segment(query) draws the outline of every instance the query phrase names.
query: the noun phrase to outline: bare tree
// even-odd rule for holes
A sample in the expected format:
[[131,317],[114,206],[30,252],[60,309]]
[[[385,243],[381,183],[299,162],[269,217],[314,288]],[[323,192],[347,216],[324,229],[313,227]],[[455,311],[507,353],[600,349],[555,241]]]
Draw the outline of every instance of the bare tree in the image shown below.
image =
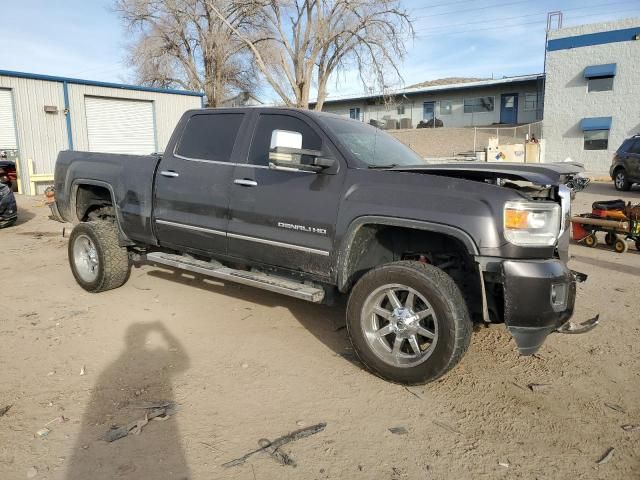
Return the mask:
[[129,46],[128,60],[135,69],[137,81],[143,84],[162,87],[178,87],[205,92],[210,106],[218,106],[223,99],[238,91],[254,92],[257,87],[256,74],[248,47],[234,32],[242,33],[243,37],[251,38],[255,31],[252,21],[251,5],[239,5],[232,0],[115,0],[115,9],[124,21],[133,39]]
[[224,11],[216,6],[214,0],[206,0],[211,9],[233,34],[245,44],[254,55],[257,66],[269,84],[286,105],[308,108],[310,91],[314,84],[317,89],[317,100],[314,109],[321,110],[327,94],[327,87],[329,80],[352,69],[357,71],[365,87],[374,86],[378,91],[385,92],[391,76],[400,81],[399,65],[406,53],[405,42],[414,36],[412,22],[407,12],[401,8],[400,0],[236,0],[236,4],[252,11],[254,24],[260,28],[249,34],[226,19]]

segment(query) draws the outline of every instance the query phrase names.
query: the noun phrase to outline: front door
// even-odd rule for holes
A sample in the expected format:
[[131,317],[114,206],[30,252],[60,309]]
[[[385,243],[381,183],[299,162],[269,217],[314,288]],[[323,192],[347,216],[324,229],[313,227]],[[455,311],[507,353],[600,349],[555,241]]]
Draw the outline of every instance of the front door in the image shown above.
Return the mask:
[[294,170],[277,170],[269,168],[269,154],[274,130],[302,133],[302,148],[321,151],[336,156],[321,130],[305,116],[293,112],[286,114],[261,113],[258,118],[246,164],[235,166],[231,193],[228,253],[243,260],[308,272],[324,277],[329,277],[335,225],[343,180],[344,169],[339,166],[332,174],[321,172],[317,173]]
[[502,94],[501,100],[500,123],[507,124],[517,124],[518,104],[518,93],[513,93],[511,94]]
[[230,187],[234,170],[234,145],[242,143],[235,141],[243,128],[248,116],[243,113],[196,113],[187,120],[182,136],[177,141],[174,151],[165,152],[158,168],[156,183],[154,217],[157,236],[161,245],[205,252],[225,254],[227,245],[226,232],[228,224],[228,208]]
[[429,122],[429,121],[434,119],[435,115],[435,104],[434,100],[429,102],[424,102],[423,105],[423,119],[425,122]]

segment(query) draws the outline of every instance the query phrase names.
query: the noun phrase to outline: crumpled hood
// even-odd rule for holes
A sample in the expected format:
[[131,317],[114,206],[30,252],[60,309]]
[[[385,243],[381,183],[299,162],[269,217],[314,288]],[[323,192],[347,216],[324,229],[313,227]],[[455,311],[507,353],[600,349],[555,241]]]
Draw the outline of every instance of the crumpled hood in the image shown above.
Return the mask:
[[547,163],[541,164],[519,163],[457,162],[410,167],[395,167],[388,170],[397,171],[422,173],[474,180],[481,180],[501,178],[513,180],[527,181],[539,185],[558,185],[565,182],[567,176],[583,172],[585,168],[579,163]]

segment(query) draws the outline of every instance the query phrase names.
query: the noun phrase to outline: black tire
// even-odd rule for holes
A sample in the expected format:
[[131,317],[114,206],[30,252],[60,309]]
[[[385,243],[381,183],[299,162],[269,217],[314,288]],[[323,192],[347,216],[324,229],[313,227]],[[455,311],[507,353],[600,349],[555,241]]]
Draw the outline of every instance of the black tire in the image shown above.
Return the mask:
[[584,242],[586,246],[593,248],[597,247],[599,242],[597,237],[595,233],[591,233],[591,234],[586,237],[585,236]]
[[611,232],[607,232],[606,236],[605,237],[605,243],[610,246],[613,246],[616,240],[616,236],[615,234]]
[[626,191],[630,190],[631,186],[631,181],[630,183],[627,177],[626,172],[623,168],[620,168],[614,172],[614,185],[617,190],[622,191]]
[[635,241],[635,245],[637,250],[640,251],[640,239],[636,239]]
[[[130,273],[130,262],[127,249],[119,245],[118,236],[118,228],[115,222],[107,220],[84,222],[74,227],[69,239],[68,250],[69,263],[73,274],[78,284],[84,289],[92,293],[96,293],[120,287],[127,281]],[[83,277],[81,272],[82,266],[76,265],[76,258],[74,254],[74,247],[78,241],[86,241],[87,237],[95,248],[97,263],[94,268],[95,279],[89,280]]]
[[[346,324],[353,347],[361,362],[373,373],[389,381],[404,384],[423,384],[436,380],[454,367],[462,358],[470,343],[473,325],[464,299],[457,285],[449,275],[434,266],[414,261],[402,261],[383,265],[368,272],[358,281],[352,291],[348,302]],[[395,366],[381,359],[369,344],[364,332],[365,315],[363,311],[368,298],[385,285],[400,285],[410,287],[429,302],[437,318],[437,338],[431,354],[421,363],[414,366]]]
[[621,237],[616,237],[615,241],[613,246],[616,253],[623,254],[621,253],[626,253],[628,249],[628,245],[625,239]]

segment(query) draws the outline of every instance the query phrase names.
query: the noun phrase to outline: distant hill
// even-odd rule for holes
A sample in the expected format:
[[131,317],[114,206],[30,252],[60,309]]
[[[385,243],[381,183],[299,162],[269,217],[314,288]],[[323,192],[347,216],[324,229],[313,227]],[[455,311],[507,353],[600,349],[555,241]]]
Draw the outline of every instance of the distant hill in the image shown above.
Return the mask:
[[419,88],[435,86],[454,84],[474,82],[479,81],[488,80],[488,78],[461,77],[447,77],[445,78],[432,80],[419,83],[410,86],[405,88],[411,89],[412,88]]

